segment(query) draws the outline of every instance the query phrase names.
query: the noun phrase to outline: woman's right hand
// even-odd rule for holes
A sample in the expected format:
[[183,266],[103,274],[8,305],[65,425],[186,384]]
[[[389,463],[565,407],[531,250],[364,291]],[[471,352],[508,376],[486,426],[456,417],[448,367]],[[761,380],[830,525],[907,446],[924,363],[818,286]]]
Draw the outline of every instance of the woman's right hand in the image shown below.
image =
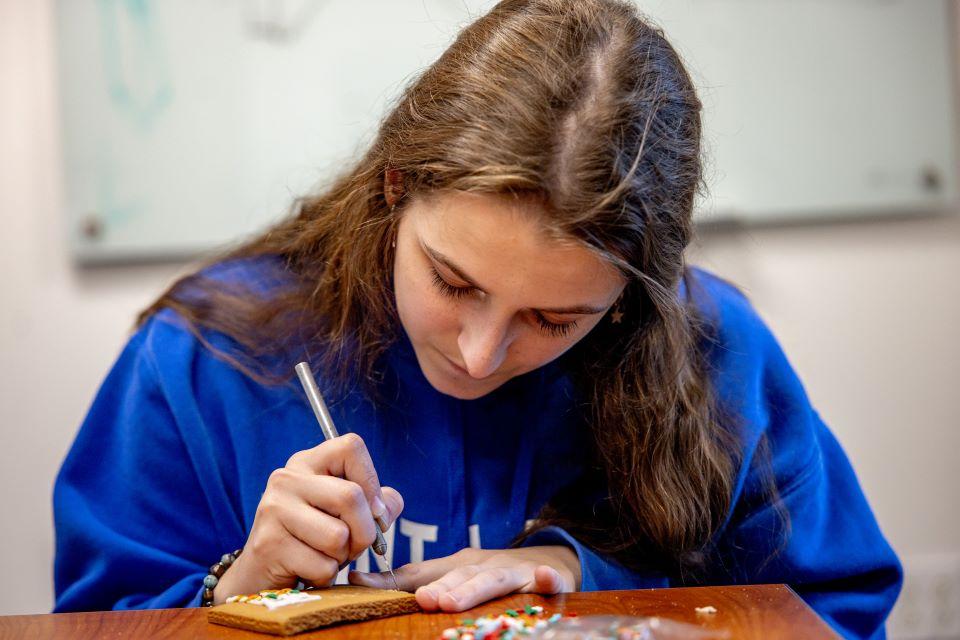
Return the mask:
[[317,586],[326,586],[334,580],[341,566],[356,558],[376,540],[374,517],[382,517],[389,527],[403,510],[403,499],[396,490],[380,486],[377,474],[362,438],[354,434],[346,434],[292,455],[283,468],[272,473],[259,503],[252,528],[242,553],[222,576],[214,591],[214,604],[220,604],[230,595],[255,593],[261,590],[295,586],[298,579]]

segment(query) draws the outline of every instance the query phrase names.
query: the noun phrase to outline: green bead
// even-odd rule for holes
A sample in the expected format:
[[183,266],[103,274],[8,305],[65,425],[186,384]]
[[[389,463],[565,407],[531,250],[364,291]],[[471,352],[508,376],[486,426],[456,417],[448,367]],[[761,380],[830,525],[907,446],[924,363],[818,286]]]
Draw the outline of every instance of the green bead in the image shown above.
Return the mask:
[[223,555],[220,561],[224,566],[228,566],[232,564],[235,559],[235,555],[227,553]]
[[203,581],[204,586],[212,590],[218,583],[218,578],[213,575],[207,575]]

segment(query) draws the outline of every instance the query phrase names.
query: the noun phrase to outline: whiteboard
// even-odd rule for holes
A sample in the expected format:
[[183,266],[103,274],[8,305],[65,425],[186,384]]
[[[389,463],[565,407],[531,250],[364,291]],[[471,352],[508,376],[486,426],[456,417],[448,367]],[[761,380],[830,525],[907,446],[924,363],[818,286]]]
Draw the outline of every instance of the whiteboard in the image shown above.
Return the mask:
[[950,209],[957,199],[957,120],[954,18],[947,0],[647,0],[638,4],[660,24],[688,63],[705,106],[705,140],[710,197],[702,204],[701,218],[769,221],[848,216],[940,212]]
[[[66,212],[73,254],[82,262],[176,258],[196,255],[241,239],[285,215],[295,197],[310,191],[361,154],[385,112],[405,84],[443,51],[461,27],[494,4],[486,0],[93,0],[57,0],[57,18]],[[705,137],[710,195],[700,204],[699,219],[781,220],[945,209],[956,198],[956,127],[949,0],[638,0],[639,6],[664,29],[691,69],[705,104]]]

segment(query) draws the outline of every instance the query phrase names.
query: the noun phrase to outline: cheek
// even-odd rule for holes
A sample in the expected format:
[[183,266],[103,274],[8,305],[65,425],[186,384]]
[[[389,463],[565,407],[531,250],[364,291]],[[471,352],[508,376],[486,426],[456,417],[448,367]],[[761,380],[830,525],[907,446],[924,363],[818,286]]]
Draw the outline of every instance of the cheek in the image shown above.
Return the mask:
[[579,327],[568,337],[554,337],[540,333],[534,329],[525,333],[524,337],[513,345],[511,356],[519,364],[522,371],[527,372],[549,363],[559,357],[589,334],[593,327],[598,324],[599,319],[592,319],[585,323],[581,322]]
[[531,330],[524,340],[517,341],[515,350],[516,358],[524,363],[524,370],[531,370],[546,364],[555,359],[568,349],[570,345],[567,341],[554,338],[539,336]]
[[398,314],[405,330],[412,343],[434,342],[436,337],[455,330],[457,326],[457,316],[453,305],[439,296],[426,270],[417,268],[404,260],[402,255],[398,255],[394,272],[394,284]]

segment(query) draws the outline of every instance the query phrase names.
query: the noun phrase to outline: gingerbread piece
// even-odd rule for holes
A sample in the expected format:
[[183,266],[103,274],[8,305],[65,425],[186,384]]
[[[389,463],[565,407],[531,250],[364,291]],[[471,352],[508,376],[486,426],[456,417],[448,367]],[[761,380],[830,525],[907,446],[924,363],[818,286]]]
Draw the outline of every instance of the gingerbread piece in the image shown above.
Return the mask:
[[226,603],[210,608],[208,614],[208,622],[272,634],[286,636],[342,622],[367,620],[420,611],[413,594],[394,590],[384,590],[358,586],[339,585],[324,589],[297,590],[293,589],[267,590],[248,596],[233,596]]

